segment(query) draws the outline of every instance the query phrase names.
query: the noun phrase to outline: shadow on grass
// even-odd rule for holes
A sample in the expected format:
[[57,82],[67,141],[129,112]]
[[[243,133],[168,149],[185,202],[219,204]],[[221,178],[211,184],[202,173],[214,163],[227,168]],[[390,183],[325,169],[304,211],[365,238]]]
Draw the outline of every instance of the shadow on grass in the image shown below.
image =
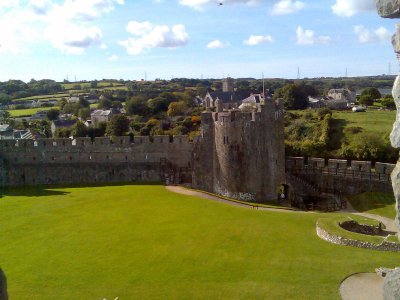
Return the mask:
[[361,194],[350,196],[349,195],[348,200],[355,209],[360,212],[367,212],[371,210],[380,209],[394,210],[393,206],[396,202],[395,199],[391,193],[366,192]]
[[113,186],[151,186],[164,185],[160,182],[151,182],[147,183],[139,182],[119,182],[117,183],[98,183],[94,184],[86,183],[77,184],[59,185],[46,185],[30,186],[10,187],[6,187],[0,188],[0,198],[7,196],[21,196],[30,197],[53,196],[57,196],[70,194],[69,192],[57,190],[57,189],[78,188],[106,187]]

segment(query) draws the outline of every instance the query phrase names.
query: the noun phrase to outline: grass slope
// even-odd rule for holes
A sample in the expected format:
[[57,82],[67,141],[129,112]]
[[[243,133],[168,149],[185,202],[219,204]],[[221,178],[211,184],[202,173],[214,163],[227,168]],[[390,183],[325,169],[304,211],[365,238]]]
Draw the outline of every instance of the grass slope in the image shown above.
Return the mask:
[[392,219],[394,219],[396,215],[395,206],[395,201],[394,197],[392,193],[367,192],[352,196],[347,196],[348,200],[355,210],[362,212],[365,212],[382,216]]
[[315,231],[316,220],[324,214],[273,212],[266,212],[238,207],[203,199],[170,193],[161,186],[124,186],[35,189],[23,189],[6,192],[0,200],[0,264],[8,278],[10,299],[113,299],[118,296],[120,300],[131,299],[339,299],[338,286],[343,278],[355,272],[372,271],[377,266],[394,267],[400,259],[400,254],[381,252],[334,245],[317,238]]
[[333,128],[333,130],[337,130],[342,132],[345,134],[344,138],[349,141],[351,141],[354,135],[347,133],[346,135],[346,128],[355,127],[360,127],[364,132],[375,133],[383,137],[391,131],[396,115],[396,111],[388,111],[368,110],[368,111],[359,113],[355,113],[350,111],[334,111],[333,116],[335,120],[334,124],[339,128]]

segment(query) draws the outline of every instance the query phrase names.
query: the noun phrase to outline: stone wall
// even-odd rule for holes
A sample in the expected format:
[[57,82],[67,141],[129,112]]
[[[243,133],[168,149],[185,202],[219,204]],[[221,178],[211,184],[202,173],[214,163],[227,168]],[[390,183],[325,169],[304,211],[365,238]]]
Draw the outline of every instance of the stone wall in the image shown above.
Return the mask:
[[309,158],[299,157],[286,157],[286,171],[290,173],[305,179],[319,189],[326,189],[339,191],[345,194],[357,194],[363,192],[368,192],[372,191],[381,192],[392,192],[392,188],[390,175],[396,165],[377,162],[374,164],[368,161],[350,161],[338,159]]
[[356,247],[383,251],[400,252],[400,244],[384,241],[379,245],[361,241],[343,238],[339,236],[330,233],[326,231],[326,230],[319,226],[318,221],[317,223],[316,232],[318,236],[322,239],[332,243],[342,245]]
[[63,184],[109,182],[151,182],[168,180],[174,182],[179,182],[181,176],[190,175],[191,157],[195,142],[189,141],[187,136],[176,136],[172,139],[168,136],[157,136],[153,137],[136,137],[131,141],[129,137],[97,138],[92,141],[90,138],[62,139],[49,139],[9,141],[0,141],[0,162],[1,168],[0,177],[2,185],[12,186],[46,184]]
[[278,186],[285,182],[284,163],[284,124],[281,105],[271,100],[267,100],[258,112],[243,112],[239,110],[234,110],[218,112],[206,112],[202,114],[202,131],[199,143],[194,150],[194,158],[193,187],[224,196],[246,201],[257,202],[276,199]]

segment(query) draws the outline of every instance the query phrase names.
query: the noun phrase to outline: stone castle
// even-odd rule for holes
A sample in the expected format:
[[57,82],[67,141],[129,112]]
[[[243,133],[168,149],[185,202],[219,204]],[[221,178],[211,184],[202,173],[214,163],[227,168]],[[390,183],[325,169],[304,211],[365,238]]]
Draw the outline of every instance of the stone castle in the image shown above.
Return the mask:
[[90,138],[21,140],[0,140],[0,186],[14,186],[60,184],[87,184],[121,182],[164,182],[168,184],[179,183],[191,184],[195,188],[239,199],[251,201],[262,201],[275,199],[278,185],[284,182],[285,173],[283,108],[273,100],[266,100],[264,105],[254,112],[243,112],[239,110],[208,112],[202,114],[201,136],[192,141],[186,136],[156,136],[150,137],[146,136],[103,138],[95,138],[92,142]]

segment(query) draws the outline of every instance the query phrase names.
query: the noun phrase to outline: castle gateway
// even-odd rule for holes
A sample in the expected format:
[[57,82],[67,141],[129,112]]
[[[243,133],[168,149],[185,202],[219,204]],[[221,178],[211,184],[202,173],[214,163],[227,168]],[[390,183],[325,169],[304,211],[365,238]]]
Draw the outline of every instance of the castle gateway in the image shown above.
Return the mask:
[[266,100],[264,105],[260,105],[251,112],[238,110],[223,111],[221,107],[215,112],[203,112],[202,118],[201,136],[193,141],[189,141],[187,136],[173,136],[135,137],[132,141],[130,137],[96,138],[93,141],[89,138],[64,139],[14,140],[0,140],[0,185],[5,186],[13,186],[59,184],[84,184],[118,182],[140,182],[191,183],[194,188],[242,200],[253,201],[262,201],[276,199],[277,187],[285,181],[284,130],[283,111],[280,105],[271,100]]

